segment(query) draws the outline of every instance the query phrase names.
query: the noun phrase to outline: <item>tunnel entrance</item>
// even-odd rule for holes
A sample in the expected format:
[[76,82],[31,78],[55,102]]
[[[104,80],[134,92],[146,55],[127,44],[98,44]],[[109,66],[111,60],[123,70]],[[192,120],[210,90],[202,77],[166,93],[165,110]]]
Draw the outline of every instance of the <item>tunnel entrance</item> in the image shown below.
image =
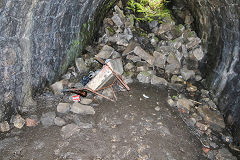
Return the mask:
[[[192,8],[186,7],[187,0],[183,3],[174,3],[178,1],[171,1],[168,5],[175,17],[161,17],[161,22],[155,20],[142,23],[130,8],[126,9],[128,3],[120,0],[105,18],[98,33],[98,38],[90,45],[84,47],[80,57],[76,58],[74,66],[67,69],[67,73],[62,76],[61,80],[44,89],[43,93],[37,93],[34,99],[37,103],[37,107],[27,109],[27,113],[22,113],[12,116],[10,122],[5,121],[0,124],[1,134],[0,147],[2,159],[106,159],[219,159],[234,159],[239,158],[239,147],[236,140],[232,138],[229,131],[236,123],[236,114],[231,112],[226,108],[217,107],[224,102],[217,103],[216,93],[209,90],[209,75],[222,58],[217,61],[213,61],[214,54],[222,48],[210,49],[208,41],[217,37],[206,37],[204,28],[202,29],[199,21],[207,21],[202,17],[197,17]],[[130,85],[131,91],[127,92],[122,85],[116,85],[100,92],[104,96],[119,99],[114,103],[90,92],[86,98],[75,92],[62,93],[68,89],[84,88],[102,69],[102,65],[95,60],[95,56],[102,59],[107,63],[120,57],[122,62],[118,67],[123,68],[122,80]],[[83,47],[81,43],[76,41],[73,46]],[[73,102],[74,98],[80,96],[80,102]],[[115,91],[116,95],[111,92],[111,88]],[[234,133],[238,133],[237,126]]]

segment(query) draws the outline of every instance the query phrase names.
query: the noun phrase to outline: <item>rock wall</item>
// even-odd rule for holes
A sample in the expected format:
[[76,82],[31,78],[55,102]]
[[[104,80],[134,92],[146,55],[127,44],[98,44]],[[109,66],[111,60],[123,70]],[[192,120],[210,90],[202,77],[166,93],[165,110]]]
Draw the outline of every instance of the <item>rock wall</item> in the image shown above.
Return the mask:
[[107,11],[116,0],[57,0],[59,1],[51,0],[10,0],[0,0],[0,86],[0,120],[5,119],[7,115],[22,108],[31,106],[35,104],[32,98],[34,93],[48,84],[50,84],[66,71],[69,65],[74,61],[75,57],[80,56],[83,47],[93,36]]
[[[233,129],[233,133],[240,130],[240,105],[239,107],[240,99],[240,61],[239,63],[240,47],[240,0],[173,0],[174,5],[178,6],[177,9],[188,9],[193,16],[194,20],[193,24],[199,35],[197,36],[201,37],[203,44],[205,53],[207,53],[206,59],[203,62],[203,66],[202,70],[208,80],[206,85],[212,89],[218,103],[221,111],[225,114],[226,119],[229,120],[233,117],[234,121],[230,122]],[[240,134],[239,136],[239,142],[240,140]]]

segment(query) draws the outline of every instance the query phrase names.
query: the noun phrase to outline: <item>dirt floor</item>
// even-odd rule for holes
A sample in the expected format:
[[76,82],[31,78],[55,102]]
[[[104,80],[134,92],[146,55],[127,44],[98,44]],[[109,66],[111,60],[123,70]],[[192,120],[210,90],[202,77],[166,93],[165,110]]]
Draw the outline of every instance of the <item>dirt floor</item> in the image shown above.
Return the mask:
[[[80,125],[80,129],[73,133],[71,137],[66,139],[62,138],[61,133],[61,127],[56,126],[44,127],[40,124],[34,128],[13,129],[5,138],[0,140],[0,159],[5,160],[14,159],[31,160],[29,159],[38,160],[71,159],[74,160],[116,160],[120,159],[129,160],[196,160],[203,159],[201,145],[197,138],[190,133],[186,125],[179,116],[177,111],[167,104],[167,89],[149,85],[145,85],[138,83],[130,84],[131,92],[121,92],[117,93],[119,100],[115,103],[104,100],[94,107],[96,112],[95,115],[84,116],[71,114],[65,115],[65,119],[68,118],[68,123],[74,123]],[[45,106],[51,102],[42,102],[39,108],[46,106],[46,111],[56,111],[55,103]]]

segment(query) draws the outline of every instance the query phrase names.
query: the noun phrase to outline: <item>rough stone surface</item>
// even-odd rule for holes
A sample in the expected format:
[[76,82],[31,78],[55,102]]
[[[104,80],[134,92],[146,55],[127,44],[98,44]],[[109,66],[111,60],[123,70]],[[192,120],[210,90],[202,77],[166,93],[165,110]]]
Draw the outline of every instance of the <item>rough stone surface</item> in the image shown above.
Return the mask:
[[46,112],[48,113],[43,113],[41,119],[40,120],[43,126],[46,127],[52,126],[54,123],[55,118],[56,116],[55,112]]
[[10,130],[10,127],[7,121],[3,121],[5,122],[0,123],[0,131],[2,132],[6,132]]
[[172,53],[167,57],[167,62],[170,64],[166,65],[165,69],[166,71],[166,73],[172,73],[176,74],[178,73],[181,66],[175,55]]
[[75,61],[75,63],[79,73],[81,74],[87,72],[88,70],[88,69],[83,58],[76,58]]
[[201,116],[202,116],[204,120],[214,126],[212,127],[217,129],[219,128],[221,129],[225,128],[225,124],[222,116],[223,115],[217,114],[217,112],[211,110],[208,106],[205,105],[203,106],[198,107],[198,111]]
[[180,70],[181,76],[182,74],[183,79],[187,81],[189,79],[195,77],[195,72],[193,70],[189,70],[186,68],[184,68]]
[[232,156],[232,155],[229,151],[229,150],[225,148],[220,148],[222,149],[219,149],[217,154],[216,157],[217,160],[237,160],[237,158]]
[[154,57],[145,51],[139,46],[138,46],[134,48],[134,53],[142,59],[146,61],[151,65],[153,65],[154,61]]
[[190,107],[194,105],[190,100],[183,98],[182,99],[178,99],[177,103],[177,107],[180,108],[187,108],[185,109],[190,110]]
[[19,115],[16,115],[13,119],[14,128],[15,127],[20,129],[24,126],[25,122],[25,119],[22,118],[21,115],[17,114]]
[[145,71],[144,72],[140,72],[137,76],[138,81],[142,83],[150,83],[151,79],[151,74],[149,72]]
[[81,99],[80,103],[86,105],[87,105],[91,104],[93,100],[88,98],[81,98]]
[[56,96],[57,95],[63,95],[63,92],[62,94],[64,80],[63,80],[56,82],[50,86],[50,87]]
[[153,56],[155,57],[154,64],[154,65],[158,67],[163,68],[165,67],[166,59],[167,59],[165,54],[159,53],[161,52],[154,51]]
[[66,124],[65,120],[59,117],[56,117],[54,120],[55,125],[60,126],[62,126]]
[[168,82],[163,78],[155,76],[157,75],[152,75],[151,82],[152,85],[163,85],[167,86],[168,84]]
[[115,49],[107,45],[106,45],[102,47],[104,48],[100,49],[102,50],[95,56],[103,59],[107,59],[110,58],[110,57],[112,54],[114,50]]
[[77,114],[90,115],[96,114],[95,113],[95,111],[93,107],[86,105],[85,105],[75,102],[71,107],[70,111]]
[[57,112],[62,113],[68,113],[70,110],[70,104],[68,103],[59,103],[57,107]]
[[[40,89],[44,88],[46,84],[50,84],[57,80],[64,73],[65,73],[69,65],[73,63],[76,57],[80,56],[81,50],[97,31],[102,19],[108,11],[115,0],[73,0],[69,1],[65,0],[60,1],[50,0],[45,0],[23,1],[19,0],[11,1],[4,1],[0,1],[0,16],[0,75],[5,75],[0,77],[0,107],[3,113],[8,113],[15,108],[33,105],[32,94]],[[0,117],[0,119],[6,119],[5,114]]]
[[67,125],[62,127],[61,132],[61,136],[65,139],[69,138],[75,134],[79,132],[80,129],[79,128],[76,124],[69,124]]

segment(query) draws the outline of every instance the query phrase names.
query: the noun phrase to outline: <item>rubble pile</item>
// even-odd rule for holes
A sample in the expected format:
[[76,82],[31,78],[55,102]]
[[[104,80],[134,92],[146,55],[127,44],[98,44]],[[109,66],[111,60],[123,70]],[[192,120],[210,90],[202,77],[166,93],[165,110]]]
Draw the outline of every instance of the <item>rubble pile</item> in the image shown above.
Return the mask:
[[[128,84],[137,81],[141,83],[149,83],[153,85],[166,87],[169,91],[168,104],[178,110],[183,120],[189,127],[191,131],[198,137],[202,144],[203,148],[203,154],[210,159],[221,159],[228,158],[235,159],[227,149],[228,145],[232,143],[232,138],[225,130],[225,124],[223,118],[214,102],[210,97],[210,92],[204,89],[202,84],[204,81],[199,70],[199,64],[203,61],[205,54],[202,49],[201,40],[191,28],[189,24],[178,24],[171,18],[165,18],[161,24],[156,21],[149,22],[147,28],[140,28],[140,22],[134,21],[133,15],[129,14],[125,15],[121,6],[115,5],[112,17],[105,18],[103,22],[103,26],[99,32],[101,36],[96,44],[86,47],[86,53],[81,58],[77,58],[75,62],[76,67],[70,68],[68,73],[64,75],[62,80],[51,85],[51,89],[55,95],[64,95],[65,98],[56,106],[56,112],[51,112],[43,113],[39,121],[30,116],[24,120],[20,115],[13,117],[12,122],[16,128],[21,128],[25,125],[30,127],[38,125],[39,122],[46,127],[53,125],[62,126],[61,132],[62,138],[67,138],[84,128],[92,128],[92,123],[79,123],[75,117],[65,116],[69,113],[81,115],[95,115],[94,102],[95,101],[103,98],[99,96],[91,93],[85,98],[81,97],[79,102],[73,102],[72,97],[78,94],[67,94],[63,93],[64,88],[83,88],[88,85],[94,90],[104,86],[105,82],[112,78],[111,71],[102,73],[103,68],[93,57],[104,59],[105,63],[118,61],[113,70],[123,77],[123,80]],[[7,121],[0,124],[0,132],[5,132],[11,129]],[[109,88],[99,92],[105,96],[112,98],[115,96]],[[125,90],[120,85],[118,90]],[[185,17],[189,20],[189,14]],[[105,78],[100,74],[106,74]],[[73,124],[71,120],[76,121]],[[156,110],[161,110],[157,107]]]

